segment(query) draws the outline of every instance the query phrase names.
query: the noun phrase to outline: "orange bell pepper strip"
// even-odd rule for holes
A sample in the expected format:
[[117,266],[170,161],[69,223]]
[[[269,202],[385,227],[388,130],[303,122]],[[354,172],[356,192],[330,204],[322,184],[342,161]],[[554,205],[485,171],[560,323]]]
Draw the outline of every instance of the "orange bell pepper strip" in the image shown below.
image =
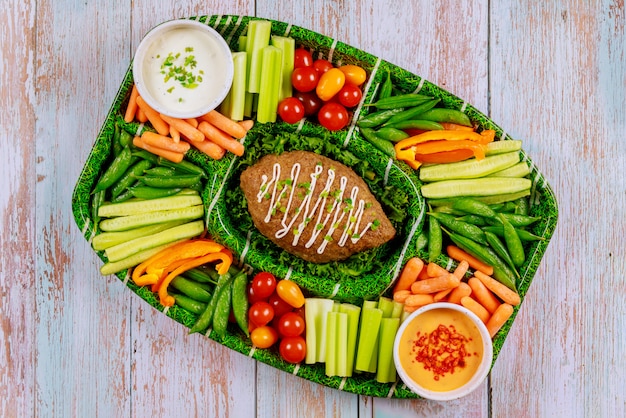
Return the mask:
[[167,288],[173,279],[184,272],[191,269],[213,261],[221,260],[217,267],[218,274],[222,275],[226,273],[230,267],[231,263],[231,257],[226,253],[218,251],[191,260],[181,265],[169,273],[161,283],[159,287],[158,292],[160,303],[164,306],[172,306],[175,301],[173,297],[167,293]]
[[[175,252],[179,248],[191,241],[189,240],[185,240],[163,250],[159,252],[138,265],[133,269],[131,277],[134,283],[141,286],[137,281],[140,277],[146,273],[147,267],[156,261],[165,256],[171,252]],[[144,283],[147,284],[152,284],[150,283]]]
[[439,153],[449,151],[453,151],[461,149],[467,149],[471,150],[476,159],[480,160],[485,158],[485,151],[483,145],[472,141],[466,140],[451,141],[445,140],[440,140],[436,141],[431,141],[418,144],[412,148],[416,159],[418,154],[428,154]]
[[463,161],[472,157],[474,154],[473,150],[468,148],[463,148],[450,151],[446,151],[436,152],[428,154],[424,154],[416,153],[416,160],[422,163],[447,163]]
[[154,273],[160,276],[169,265],[174,262],[183,259],[198,257],[211,253],[220,251],[225,247],[211,240],[203,239],[198,239],[187,242],[184,246],[177,247],[172,251],[168,251],[163,257],[156,260],[147,267],[147,273]]

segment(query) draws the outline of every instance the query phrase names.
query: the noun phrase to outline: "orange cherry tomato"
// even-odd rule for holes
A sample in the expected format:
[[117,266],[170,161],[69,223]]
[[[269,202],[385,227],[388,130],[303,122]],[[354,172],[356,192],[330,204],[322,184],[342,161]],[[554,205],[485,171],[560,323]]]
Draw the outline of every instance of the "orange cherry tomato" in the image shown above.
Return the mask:
[[346,81],[346,77],[343,72],[336,68],[331,68],[320,76],[315,92],[321,100],[328,101],[334,97],[343,87]]
[[278,282],[276,288],[276,292],[278,296],[291,306],[295,308],[299,308],[304,305],[305,299],[303,294],[299,286],[292,281],[283,279]]
[[344,65],[339,67],[339,70],[343,72],[345,76],[346,81],[354,85],[359,86],[363,84],[366,80],[367,76],[366,71],[362,68],[358,66],[354,65]]
[[255,347],[263,349],[268,348],[275,344],[278,340],[278,332],[271,326],[267,325],[255,328],[251,331],[250,337],[252,342]]

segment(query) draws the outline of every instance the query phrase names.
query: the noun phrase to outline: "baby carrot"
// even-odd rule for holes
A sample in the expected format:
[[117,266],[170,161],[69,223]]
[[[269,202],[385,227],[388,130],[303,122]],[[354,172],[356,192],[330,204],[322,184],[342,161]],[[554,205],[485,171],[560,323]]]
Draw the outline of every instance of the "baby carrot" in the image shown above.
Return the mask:
[[138,91],[135,84],[133,85],[124,117],[124,121],[128,123],[133,121],[135,117],[137,110],[137,104],[136,100],[138,96]]
[[185,119],[185,121],[195,128],[197,128],[199,123],[197,119],[198,118],[187,118],[189,119]]
[[467,260],[461,260],[453,272],[454,275],[461,281],[468,270],[469,266],[469,264]]
[[487,320],[486,326],[492,338],[495,336],[495,335],[511,316],[513,312],[513,306],[506,303],[502,303],[498,308],[492,315],[488,321]]
[[178,163],[182,161],[184,156],[183,153],[168,150],[146,144],[141,138],[136,136],[133,140],[133,145],[139,148],[141,148],[151,153],[162,157],[172,162]]
[[514,306],[519,305],[521,301],[520,296],[514,291],[509,288],[490,276],[483,273],[479,271],[474,272],[474,276],[480,280],[485,286],[488,289],[505,302]]
[[247,131],[249,131],[254,125],[254,121],[251,119],[247,119],[249,120],[244,120],[237,122],[237,123],[241,126]]
[[433,296],[429,294],[415,294],[408,296],[404,302],[405,306],[413,307],[418,306],[423,306],[434,302]]
[[453,289],[448,298],[448,302],[458,304],[460,304],[462,298],[470,295],[472,291],[469,285],[465,282],[461,282],[457,287]]
[[427,272],[429,277],[434,277],[441,276],[441,275],[449,273],[447,270],[437,264],[433,262],[429,262],[427,266]]
[[482,322],[485,323],[489,320],[490,316],[489,312],[478,302],[472,298],[468,296],[461,298],[461,305],[468,309],[474,313],[475,313]]
[[472,290],[472,294],[477,301],[492,315],[499,306],[500,306],[500,302],[490,290],[486,288],[484,284],[478,279],[475,277],[473,277],[468,280],[468,284]]
[[486,264],[477,259],[469,254],[458,247],[454,245],[448,245],[446,249],[448,256],[458,261],[466,260],[473,269],[481,271],[489,276],[493,274],[493,267]]
[[205,135],[207,139],[238,156],[242,156],[244,152],[244,146],[238,141],[227,135],[226,133],[207,121],[203,120],[198,126],[198,130]]
[[160,148],[175,152],[182,153],[186,153],[190,148],[189,143],[183,141],[183,142],[176,143],[171,137],[148,131],[145,131],[141,136],[141,140],[146,144],[151,146]]
[[137,96],[137,99],[136,99],[138,107],[141,108],[152,125],[157,132],[162,135],[169,135],[169,126],[157,111],[153,109],[145,102],[141,96]]
[[397,291],[410,289],[411,285],[416,281],[419,274],[422,270],[424,266],[424,262],[418,257],[411,257],[407,262],[403,268],[399,278],[394,287],[393,291],[394,295]]
[[139,107],[137,107],[136,116],[135,116],[138,122],[139,121],[141,123],[145,123],[149,120],[148,119],[144,111]]
[[166,115],[160,114],[161,118],[167,123],[172,126],[182,135],[188,139],[193,142],[199,142],[204,140],[204,136],[199,130],[195,128],[183,119],[173,118]]
[[411,291],[407,289],[408,290],[399,290],[394,292],[393,295],[393,300],[399,303],[404,303],[409,296],[411,296]]
[[215,110],[213,110],[200,117],[200,119],[209,123],[233,137],[239,139],[243,138],[247,134],[247,130],[240,125],[235,121],[234,121]]
[[219,160],[225,156],[226,150],[220,146],[208,140],[204,140],[206,141],[194,142],[190,143],[200,151],[204,153],[214,160]]
[[434,295],[434,301],[437,302],[444,300],[454,289],[452,288],[448,289],[445,289],[440,291],[435,294]]
[[180,132],[175,128],[171,126],[170,125],[170,130],[169,134],[175,143],[179,143],[180,141]]
[[438,292],[442,290],[454,288],[460,285],[460,281],[457,277],[447,271],[446,274],[436,277],[419,281],[417,281],[411,285],[411,292],[415,294],[427,294],[434,293]]

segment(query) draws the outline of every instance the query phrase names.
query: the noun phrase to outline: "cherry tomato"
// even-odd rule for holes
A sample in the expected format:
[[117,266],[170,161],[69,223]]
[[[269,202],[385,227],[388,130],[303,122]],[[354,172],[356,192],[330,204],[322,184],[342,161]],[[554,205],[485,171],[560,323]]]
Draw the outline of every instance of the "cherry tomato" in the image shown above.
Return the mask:
[[299,308],[304,305],[305,299],[303,294],[299,286],[292,281],[283,279],[278,282],[276,288],[276,292],[278,296],[291,306],[295,308]]
[[290,363],[294,363],[294,364],[302,362],[306,356],[306,343],[304,339],[300,335],[295,337],[287,337],[282,339],[279,346],[279,351],[284,360]]
[[360,88],[355,85],[347,82],[337,95],[339,103],[340,103],[346,107],[351,108],[357,106],[361,100],[362,96],[362,92]]
[[313,59],[311,53],[303,47],[295,49],[294,58],[294,68],[309,67],[313,65]]
[[348,123],[349,116],[345,107],[338,103],[331,102],[325,104],[318,113],[318,120],[320,124],[329,130],[333,131],[343,129]]
[[324,73],[333,68],[333,64],[327,60],[323,59],[318,59],[313,62],[313,66],[320,75]]
[[280,118],[287,123],[294,124],[300,121],[305,115],[305,109],[304,105],[300,100],[295,97],[287,97],[280,102],[278,106],[277,112]]
[[365,82],[367,75],[364,69],[358,66],[354,65],[344,65],[339,67],[339,70],[343,72],[346,78],[346,81],[357,86],[359,86]]
[[313,92],[296,92],[295,97],[299,99],[303,103],[305,116],[309,116],[316,115],[323,104],[322,100]]
[[276,284],[276,280],[275,276],[271,273],[267,272],[259,272],[254,276],[252,280],[251,285],[253,289],[254,295],[262,299],[268,298],[275,290]]
[[292,73],[292,84],[294,88],[298,91],[302,92],[306,92],[313,91],[316,87],[318,83],[319,79],[318,74],[313,67],[302,67],[298,68],[295,68]]
[[276,322],[276,327],[279,333],[283,337],[294,337],[300,335],[304,332],[305,328],[305,321],[298,313],[294,312],[287,312],[279,318],[277,324]]
[[250,336],[252,342],[255,347],[263,349],[268,348],[275,344],[278,340],[278,335],[277,331],[273,328],[269,326],[261,326],[252,330]]
[[343,72],[336,68],[333,68],[322,74],[317,85],[316,89],[316,93],[318,97],[324,101],[328,101],[339,92],[344,85],[346,78]]
[[247,291],[248,301],[250,305],[251,305],[258,301],[262,301],[266,299],[262,298],[261,298],[256,295],[254,289],[250,283],[247,287]]
[[260,327],[267,325],[274,317],[274,310],[268,302],[258,301],[251,305],[248,312],[248,316],[249,320],[255,324]]
[[277,293],[274,293],[269,297],[268,302],[272,307],[274,311],[274,317],[278,319],[287,313],[292,311],[293,307],[283,300]]

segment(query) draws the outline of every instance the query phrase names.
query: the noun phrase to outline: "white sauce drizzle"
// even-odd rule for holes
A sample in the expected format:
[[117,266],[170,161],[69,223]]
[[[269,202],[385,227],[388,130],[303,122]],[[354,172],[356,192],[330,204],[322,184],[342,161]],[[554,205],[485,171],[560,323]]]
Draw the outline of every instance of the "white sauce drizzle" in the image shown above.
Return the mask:
[[[348,180],[344,175],[339,178],[339,187],[331,192],[336,181],[335,169],[328,168],[326,182],[322,190],[317,196],[313,196],[313,192],[316,188],[318,179],[324,170],[322,164],[316,164],[314,171],[310,174],[308,183],[298,183],[301,172],[301,163],[294,163],[291,169],[290,177],[285,180],[280,180],[282,167],[279,163],[275,163],[272,168],[272,175],[271,179],[265,174],[261,176],[261,184],[256,197],[259,204],[264,199],[271,200],[263,222],[268,223],[275,216],[282,212],[281,227],[275,234],[276,239],[284,238],[288,233],[293,232],[292,246],[297,246],[301,236],[308,224],[314,220],[315,224],[310,238],[305,244],[305,248],[311,248],[318,240],[321,235],[322,239],[316,250],[318,254],[322,254],[331,240],[334,233],[343,223],[343,231],[337,245],[344,247],[348,239],[355,245],[374,224],[369,221],[361,230],[360,227],[365,210],[366,202],[358,197],[360,189],[357,185],[352,188],[349,199],[344,199]],[[305,194],[299,207],[292,211],[293,198],[296,189]],[[280,203],[287,199],[285,207]],[[299,223],[294,227],[300,218]]]

